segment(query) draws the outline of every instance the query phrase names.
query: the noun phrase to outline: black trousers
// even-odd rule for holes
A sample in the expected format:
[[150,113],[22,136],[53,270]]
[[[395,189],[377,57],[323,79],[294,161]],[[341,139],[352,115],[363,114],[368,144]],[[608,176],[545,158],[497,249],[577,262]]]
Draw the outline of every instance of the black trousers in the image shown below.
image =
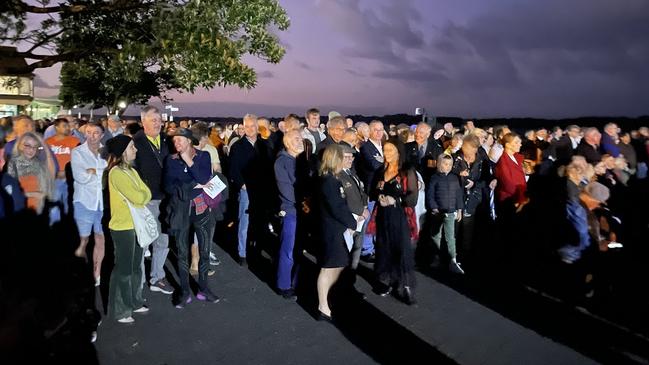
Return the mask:
[[198,239],[199,258],[198,277],[198,284],[201,291],[208,290],[207,283],[207,274],[209,267],[209,257],[211,241],[210,234],[214,232],[211,227],[214,221],[209,210],[200,215],[194,215],[192,211],[190,218],[190,226],[178,231],[175,237],[178,253],[178,271],[183,295],[190,293],[189,276],[189,261],[190,247],[193,242],[193,237],[189,235],[194,231]]

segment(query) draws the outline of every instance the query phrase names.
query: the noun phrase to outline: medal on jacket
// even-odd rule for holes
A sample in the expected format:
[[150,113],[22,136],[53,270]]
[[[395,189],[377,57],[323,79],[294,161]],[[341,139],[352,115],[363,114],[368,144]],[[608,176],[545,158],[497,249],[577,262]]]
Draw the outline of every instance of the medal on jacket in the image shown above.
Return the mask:
[[344,190],[344,189],[341,185],[340,189],[340,193],[342,198],[345,199],[346,197]]

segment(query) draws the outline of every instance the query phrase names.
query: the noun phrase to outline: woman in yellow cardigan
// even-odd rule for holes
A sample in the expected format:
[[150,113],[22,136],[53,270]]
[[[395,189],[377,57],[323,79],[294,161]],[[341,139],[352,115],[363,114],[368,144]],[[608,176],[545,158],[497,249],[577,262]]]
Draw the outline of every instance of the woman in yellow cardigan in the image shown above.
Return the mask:
[[125,199],[135,206],[145,206],[151,199],[151,193],[149,189],[132,166],[137,151],[130,136],[119,135],[107,141],[106,148],[109,155],[108,164],[108,181],[111,215],[109,226],[110,232],[115,248],[115,264],[110,280],[108,311],[109,316],[121,323],[134,323],[132,313],[144,313],[150,310],[145,306],[142,294],[142,283],[141,260],[144,251],[137,242],[132,216]]

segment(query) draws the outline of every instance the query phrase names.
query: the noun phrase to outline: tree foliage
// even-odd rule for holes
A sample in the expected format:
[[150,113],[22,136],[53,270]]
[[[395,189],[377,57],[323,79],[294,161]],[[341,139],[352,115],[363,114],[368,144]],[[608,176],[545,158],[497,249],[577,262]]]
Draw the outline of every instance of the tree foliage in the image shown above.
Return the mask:
[[[289,17],[276,0],[60,0],[56,3],[44,0],[29,3],[25,0],[2,0],[0,4],[0,43],[30,44],[26,50],[16,51],[0,47],[0,55],[21,56],[33,61],[26,66],[25,73],[64,61],[61,78],[63,99],[78,104],[92,103],[96,106],[109,106],[115,103],[114,95],[132,102],[144,100],[147,96],[158,96],[171,88],[193,92],[197,87],[212,88],[217,86],[236,85],[245,89],[256,86],[256,72],[242,60],[245,55],[251,55],[271,63],[279,63],[285,52],[275,33],[288,29]],[[41,18],[40,25],[31,30],[28,25],[35,16]],[[127,87],[139,89],[127,95]]]

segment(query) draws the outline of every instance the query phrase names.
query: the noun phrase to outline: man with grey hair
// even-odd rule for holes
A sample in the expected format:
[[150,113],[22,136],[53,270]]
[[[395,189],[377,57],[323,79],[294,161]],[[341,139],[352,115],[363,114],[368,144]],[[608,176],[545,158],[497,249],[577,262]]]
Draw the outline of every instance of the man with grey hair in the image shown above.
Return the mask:
[[334,116],[327,124],[327,130],[328,136],[319,144],[317,149],[319,152],[320,158],[327,146],[334,144],[340,144],[346,129],[346,123],[344,117],[340,116]]
[[601,140],[601,134],[597,128],[591,127],[584,130],[584,136],[576,150],[576,154],[582,156],[586,158],[587,162],[594,165],[601,161],[601,155],[599,151],[599,147]]
[[105,131],[101,142],[104,146],[108,140],[116,136],[124,133],[124,129],[121,122],[119,116],[113,114],[108,116],[107,121],[107,127]]
[[424,122],[420,122],[417,126],[415,132],[415,141],[411,142],[405,144],[406,159],[421,175],[426,184],[435,171],[437,156],[444,152],[441,142],[431,137],[431,133],[432,129],[430,125]]
[[609,123],[604,126],[604,133],[601,139],[601,147],[602,153],[608,154],[616,158],[620,155],[620,151],[618,147],[619,139],[619,127],[614,123]]
[[359,138],[363,144],[365,142],[369,139],[369,132],[370,134],[369,126],[367,123],[363,122],[357,122],[355,125],[356,130],[358,131]]
[[267,191],[270,186],[274,185],[272,181],[273,173],[273,165],[270,147],[267,141],[259,137],[258,130],[258,117],[252,114],[246,114],[243,119],[243,124],[245,135],[232,145],[230,152],[230,186],[238,195],[239,208],[238,213],[239,222],[238,227],[238,247],[239,263],[242,267],[247,265],[247,251],[249,226],[252,226],[251,233],[260,235],[264,230],[264,223],[268,228],[268,221],[264,222],[264,215],[269,197]]
[[[141,112],[141,117],[143,129],[137,132],[132,138],[137,151],[134,166],[141,178],[151,191],[152,198],[147,207],[155,217],[159,217],[158,221],[159,237],[151,244],[152,254],[149,287],[151,291],[166,294],[173,294],[173,288],[165,279],[164,265],[169,251],[169,239],[167,233],[162,231],[161,222],[164,215],[160,208],[164,196],[162,184],[163,172],[163,162],[169,153],[166,135],[161,130],[162,124],[161,115],[158,109],[152,106],[145,106]],[[144,264],[142,257],[142,265]]]

